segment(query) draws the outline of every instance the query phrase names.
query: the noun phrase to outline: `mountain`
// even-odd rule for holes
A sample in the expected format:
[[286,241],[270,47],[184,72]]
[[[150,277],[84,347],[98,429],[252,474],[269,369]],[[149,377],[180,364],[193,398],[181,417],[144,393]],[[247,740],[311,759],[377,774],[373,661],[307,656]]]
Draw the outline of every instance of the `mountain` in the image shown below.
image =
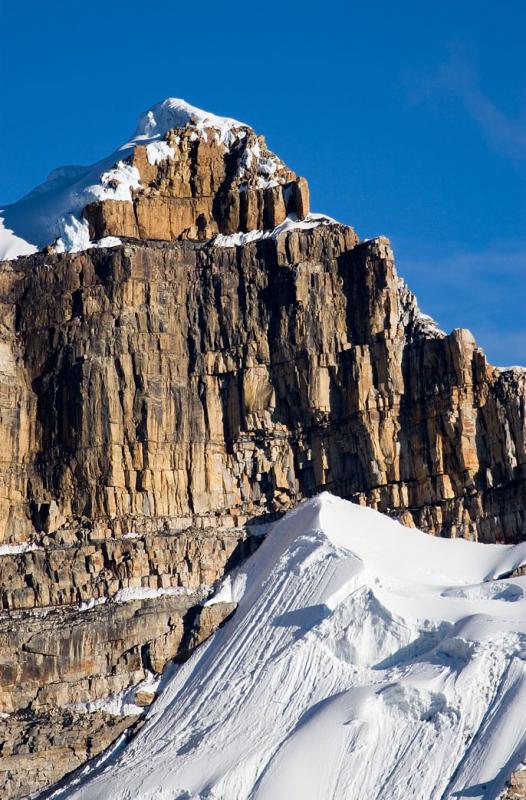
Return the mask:
[[280,160],[250,127],[170,99],[144,113],[130,142],[93,167],[62,167],[29,196],[2,211],[4,255],[21,256],[0,262],[0,743],[0,784],[4,798],[15,798],[48,786],[108,746],[142,715],[168,662],[185,660],[233,609],[227,603],[201,607],[217,582],[256,550],[270,524],[302,499],[326,490],[442,537],[514,544],[526,539],[526,370],[492,368],[467,329],[444,333],[426,316],[397,272],[388,239],[361,241],[352,228],[309,210],[308,183]]
[[[45,182],[19,201],[0,210],[0,260],[29,254],[52,244],[56,252],[85,250],[95,243],[115,244],[113,233],[136,238],[171,239],[180,237],[202,239],[222,231],[228,233],[239,228],[239,199],[246,199],[245,222],[249,229],[272,228],[286,218],[285,209],[305,216],[308,209],[302,210],[301,203],[308,203],[303,182],[266,148],[263,137],[258,137],[250,127],[233,119],[217,116],[196,108],[179,99],[169,98],[141,116],[131,140],[97,163],[88,167],[68,166],[54,169]],[[224,207],[215,209],[217,202]]]
[[301,504],[276,524],[257,553],[225,582],[207,604],[233,599],[239,604],[234,617],[173,674],[138,734],[123,752],[94,765],[56,797],[86,800],[139,798],[143,800],[223,799],[250,800],[373,800],[438,800],[457,797],[496,798],[526,748],[526,578],[498,579],[526,561],[526,542],[512,547],[435,538],[400,525],[377,512],[325,494]]

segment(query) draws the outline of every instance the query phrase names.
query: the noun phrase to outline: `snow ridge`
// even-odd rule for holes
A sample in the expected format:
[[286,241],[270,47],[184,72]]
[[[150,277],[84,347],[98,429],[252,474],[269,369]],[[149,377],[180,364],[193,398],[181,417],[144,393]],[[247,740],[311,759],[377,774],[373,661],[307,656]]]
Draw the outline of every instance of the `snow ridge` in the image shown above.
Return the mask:
[[217,589],[216,601],[235,599],[239,604],[236,614],[171,676],[138,736],[102,766],[86,769],[79,781],[54,794],[55,798],[137,800],[200,798],[220,800],[348,800],[443,800],[460,797],[494,800],[526,751],[526,577],[497,580],[526,561],[526,542],[516,546],[483,545],[461,540],[442,540],[402,526],[377,512],[325,494],[300,505],[275,525],[255,555]]
[[234,130],[238,128],[248,128],[245,124],[231,118],[216,115],[191,105],[179,98],[168,98],[162,102],[154,105],[139,118],[136,130],[132,139],[133,145],[163,138],[169,130],[186,127],[188,124],[195,128],[197,132],[202,134],[206,128],[213,128],[217,130],[221,142],[230,145],[235,137]]

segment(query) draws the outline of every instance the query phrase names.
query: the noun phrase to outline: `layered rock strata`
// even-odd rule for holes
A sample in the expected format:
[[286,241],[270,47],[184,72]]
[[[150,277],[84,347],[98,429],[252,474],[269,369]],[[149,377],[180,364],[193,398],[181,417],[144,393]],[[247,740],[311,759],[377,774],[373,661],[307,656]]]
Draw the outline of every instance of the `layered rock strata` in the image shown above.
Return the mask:
[[72,711],[55,710],[33,716],[29,725],[26,713],[15,714],[6,719],[0,719],[0,735],[2,742],[0,761],[0,784],[4,798],[18,798],[27,797],[42,788],[53,784],[65,774],[74,770],[109,747],[119,736],[138,719],[135,715],[116,716],[100,711],[87,715]]
[[292,213],[302,220],[309,214],[309,193],[306,179],[297,176],[267,149],[264,138],[255,134],[251,129],[241,126],[232,132],[233,143],[226,147],[212,127],[198,137],[191,126],[169,132],[160,151],[149,145],[137,145],[128,160],[130,167],[135,170],[140,188],[133,193],[132,201],[109,199],[89,204],[82,213],[90,225],[90,239],[99,239],[109,236],[159,240],[191,239],[205,241],[215,235],[276,228]]
[[112,701],[200,643],[234,610],[234,605],[199,606],[212,584],[257,546],[256,524],[278,515],[302,498],[324,489],[378,509],[437,535],[514,543],[526,535],[526,372],[491,368],[468,330],[445,334],[420,312],[415,298],[397,275],[387,239],[360,242],[352,229],[308,214],[308,185],[274,156],[251,130],[242,125],[227,144],[212,128],[198,133],[190,126],[170,132],[156,147],[136,145],[128,164],[141,178],[130,200],[104,199],[83,209],[93,240],[117,235],[120,245],[74,253],[44,252],[0,265],[0,712],[0,785],[5,798],[18,797],[51,783],[103,748],[137,718],[141,708],[123,717],[108,713]]
[[[267,511],[278,511],[323,488],[393,514],[430,532],[494,541],[518,541],[524,534],[525,482],[525,373],[521,370],[501,371],[489,366],[469,331],[457,330],[446,337],[420,314],[414,297],[397,276],[387,239],[359,244],[352,229],[337,225],[320,225],[309,230],[296,230],[239,247],[215,247],[213,243],[135,244],[62,256],[42,254],[7,265],[2,272],[4,316],[0,419],[2,450],[1,534],[4,542],[40,544],[117,536],[127,532],[177,531],[189,525],[230,527]],[[2,597],[19,588],[18,605],[46,605],[45,585],[9,579]]]
[[[139,687],[148,676],[161,674],[169,660],[183,658],[215,629],[234,608],[223,609],[222,603],[199,612],[199,604],[211,586],[224,572],[245,558],[259,542],[241,530],[218,531],[214,530],[93,541],[89,544],[62,544],[23,553],[0,556],[1,585],[14,587],[2,599],[11,610],[0,613],[0,781],[3,797],[19,797],[49,785],[103,750],[141,715],[141,707],[151,703],[155,695]],[[27,590],[17,586],[26,579],[39,589],[31,593],[34,608],[28,611]],[[131,696],[127,705],[118,700],[125,694]]]

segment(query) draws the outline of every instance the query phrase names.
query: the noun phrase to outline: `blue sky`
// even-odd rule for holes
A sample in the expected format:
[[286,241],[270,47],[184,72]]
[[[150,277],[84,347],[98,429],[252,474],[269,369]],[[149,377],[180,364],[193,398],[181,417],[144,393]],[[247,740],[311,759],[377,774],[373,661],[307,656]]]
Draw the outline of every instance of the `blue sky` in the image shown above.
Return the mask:
[[144,3],[92,0],[87,3],[0,0],[0,24],[3,34],[0,62],[0,201],[5,204],[22,196],[58,165],[92,163],[129,137],[139,112],[167,96],[178,96],[206,109],[246,121],[265,134],[270,147],[310,182],[313,208],[354,226],[362,238],[386,233],[392,240],[399,270],[419,297],[421,307],[445,328],[469,327],[495,364],[526,363],[526,60],[525,53],[526,3],[522,0],[444,0],[426,3],[409,0],[312,4],[304,3]]

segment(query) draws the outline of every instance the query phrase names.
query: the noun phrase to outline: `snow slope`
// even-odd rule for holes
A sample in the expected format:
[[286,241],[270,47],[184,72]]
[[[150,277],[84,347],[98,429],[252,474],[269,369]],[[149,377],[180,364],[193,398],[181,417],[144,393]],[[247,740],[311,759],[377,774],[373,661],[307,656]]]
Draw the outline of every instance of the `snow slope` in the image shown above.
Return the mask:
[[0,260],[33,253],[58,239],[58,251],[87,249],[91,245],[87,223],[81,219],[80,212],[88,203],[104,199],[131,200],[131,190],[139,187],[139,175],[138,170],[125,162],[136,144],[148,146],[148,157],[152,164],[168,157],[170,148],[162,141],[168,130],[193,125],[197,135],[206,135],[205,128],[215,128],[220,141],[228,147],[232,144],[239,128],[248,127],[233,119],[217,116],[190,105],[181,99],[168,98],[141,115],[131,140],[94,165],[61,167],[52,171],[45,182],[19,201],[0,208]]
[[302,504],[276,524],[252,559],[219,589],[215,599],[239,599],[237,613],[180,668],[173,673],[144,726],[128,746],[85,768],[83,775],[53,797],[81,800],[328,800],[445,800],[449,798],[496,798],[526,748],[526,578],[495,580],[526,561],[526,543],[513,547],[439,539],[408,529],[372,510],[324,494]]

